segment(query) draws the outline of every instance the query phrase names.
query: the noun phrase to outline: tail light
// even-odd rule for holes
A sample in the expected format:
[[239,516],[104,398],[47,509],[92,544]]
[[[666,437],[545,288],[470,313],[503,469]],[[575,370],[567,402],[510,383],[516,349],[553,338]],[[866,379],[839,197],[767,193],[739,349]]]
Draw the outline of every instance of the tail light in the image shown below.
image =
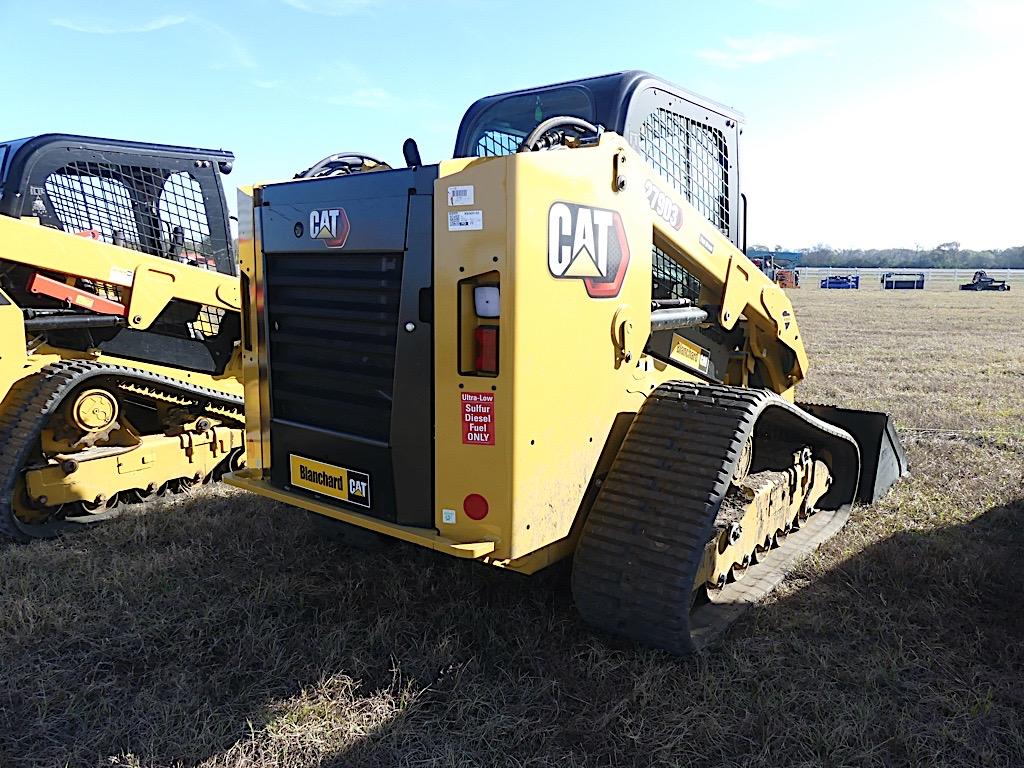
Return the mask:
[[459,371],[462,375],[492,377],[497,377],[499,373],[499,347],[501,316],[500,274],[495,269],[491,271],[470,276],[459,281],[458,294],[459,340]]
[[498,326],[478,326],[475,331],[475,368],[477,373],[496,375],[498,371],[498,341],[499,331]]

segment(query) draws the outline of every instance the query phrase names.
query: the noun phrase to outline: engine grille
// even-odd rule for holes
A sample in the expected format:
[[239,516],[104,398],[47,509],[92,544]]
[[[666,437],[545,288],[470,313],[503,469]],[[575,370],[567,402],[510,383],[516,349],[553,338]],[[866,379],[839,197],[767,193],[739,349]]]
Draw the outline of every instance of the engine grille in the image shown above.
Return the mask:
[[403,257],[402,253],[347,253],[317,255],[267,254],[266,263],[268,293],[266,299],[269,338],[271,411],[274,418],[384,442],[389,440]]

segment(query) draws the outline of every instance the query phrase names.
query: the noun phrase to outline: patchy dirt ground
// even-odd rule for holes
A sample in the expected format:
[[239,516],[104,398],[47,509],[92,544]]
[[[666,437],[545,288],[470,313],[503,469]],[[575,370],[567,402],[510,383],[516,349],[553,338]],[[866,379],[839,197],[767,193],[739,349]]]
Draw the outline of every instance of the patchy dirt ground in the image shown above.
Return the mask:
[[802,397],[892,411],[902,431],[914,473],[881,504],[857,510],[846,529],[797,570],[771,599],[750,613],[712,654],[681,660],[593,635],[573,613],[565,567],[528,579],[401,546],[370,554],[321,539],[304,514],[219,487],[139,511],[63,541],[0,549],[0,766],[550,766],[706,765],[711,766],[1020,766],[1024,764],[1024,354],[1020,329],[1024,290],[1000,294],[793,291],[813,367]]

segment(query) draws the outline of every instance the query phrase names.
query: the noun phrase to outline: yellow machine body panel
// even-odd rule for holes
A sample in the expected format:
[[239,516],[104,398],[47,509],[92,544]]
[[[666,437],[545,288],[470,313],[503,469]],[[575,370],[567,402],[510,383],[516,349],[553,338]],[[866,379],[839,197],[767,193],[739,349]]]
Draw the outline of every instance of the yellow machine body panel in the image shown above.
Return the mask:
[[265,327],[259,320],[265,312],[262,289],[265,279],[259,231],[259,217],[254,214],[252,185],[238,188],[238,242],[240,281],[240,301],[243,307],[241,354],[245,409],[245,437],[247,466],[259,473],[269,464],[269,398],[266,383],[268,366]]
[[0,289],[0,329],[4,329],[0,336],[0,386],[5,391],[9,388],[11,383],[18,380],[24,375],[23,371],[26,366],[26,355],[24,337],[24,327],[21,309]]
[[[489,560],[531,571],[571,549],[571,543],[529,560],[515,562],[569,537],[606,446],[623,436],[613,434],[619,414],[629,420],[653,389],[667,380],[700,380],[698,376],[642,353],[650,331],[652,237],[673,249],[702,280],[705,292],[717,292],[732,325],[741,319],[792,345],[797,366],[785,372],[773,357],[774,344],[755,351],[775,369],[781,392],[791,397],[791,382],[801,377],[807,361],[788,299],[737,249],[679,196],[664,192],[683,213],[680,230],[666,226],[641,190],[656,183],[639,157],[617,135],[606,133],[597,147],[574,151],[530,153],[466,162],[442,163],[435,193],[435,253],[446,256],[435,260],[435,524],[447,536],[462,540],[494,540],[496,547]],[[600,275],[586,254],[575,255],[564,275],[554,276],[548,259],[554,237],[562,248],[576,246],[553,231],[559,220],[551,208],[563,203],[582,207],[578,215],[594,217],[593,211],[612,212],[611,225],[593,238],[622,236],[628,258],[615,296],[589,297],[585,277]],[[466,338],[466,300],[459,300],[460,284],[478,278],[486,283],[494,270],[499,274],[501,303],[499,318],[486,321],[499,326],[499,373],[494,378],[460,375],[460,345]],[[464,231],[450,229],[447,187],[472,187],[484,223],[480,230]],[[493,444],[467,441],[467,396],[492,400],[484,412],[493,416]],[[489,504],[487,517],[473,520],[462,509],[470,493],[482,495]],[[614,182],[622,176],[627,182],[621,191]]]
[[[589,299],[582,278],[554,279],[548,267],[548,211],[558,200],[617,210],[626,222],[646,215],[635,199],[617,200],[605,173],[597,176],[579,163],[589,164],[588,152],[562,152],[480,160],[449,176],[443,162],[435,196],[435,252],[447,257],[435,260],[435,405],[437,457],[435,464],[436,523],[439,529],[458,538],[495,540],[495,560],[515,560],[567,536],[618,413],[636,411],[649,385],[639,354],[650,327],[643,327],[650,303],[650,230],[627,227],[631,258],[617,297]],[[457,312],[468,303],[458,301],[460,281],[497,270],[500,281],[499,351],[498,374],[495,378],[460,375],[459,341],[467,336]],[[484,224],[481,231],[449,231],[445,187],[473,185]],[[476,392],[493,398],[493,444],[469,442],[466,419],[473,416],[463,398]],[[634,329],[633,365],[621,360],[617,347],[615,321],[627,322],[630,306],[639,308]],[[486,519],[471,520],[462,508],[469,493],[482,494],[490,506]]]

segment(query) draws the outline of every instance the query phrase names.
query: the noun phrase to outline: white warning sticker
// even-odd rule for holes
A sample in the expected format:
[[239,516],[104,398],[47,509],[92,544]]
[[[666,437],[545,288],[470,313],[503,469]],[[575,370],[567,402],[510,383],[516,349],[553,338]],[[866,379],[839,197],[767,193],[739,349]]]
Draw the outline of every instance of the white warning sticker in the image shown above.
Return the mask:
[[448,187],[448,206],[466,206],[474,204],[474,185],[467,185],[465,186],[454,186]]
[[110,275],[109,282],[116,285],[131,286],[133,282],[134,274],[133,270],[129,269],[112,266],[110,270]]
[[481,210],[471,210],[469,211],[454,211],[448,213],[448,227],[449,231],[473,230],[483,230],[483,219]]

